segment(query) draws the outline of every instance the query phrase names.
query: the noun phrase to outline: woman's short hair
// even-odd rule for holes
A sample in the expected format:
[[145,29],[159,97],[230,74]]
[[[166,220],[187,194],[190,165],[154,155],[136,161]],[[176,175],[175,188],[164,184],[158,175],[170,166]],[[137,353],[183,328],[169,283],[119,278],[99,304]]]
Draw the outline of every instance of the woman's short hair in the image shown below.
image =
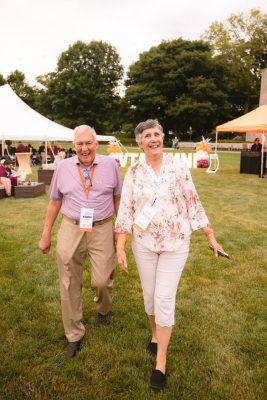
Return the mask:
[[160,124],[157,119],[148,119],[148,120],[141,122],[137,125],[134,131],[137,144],[140,145],[141,143],[142,132],[147,129],[154,128],[158,128],[160,131],[162,135],[162,138],[164,138],[164,134],[162,126]]

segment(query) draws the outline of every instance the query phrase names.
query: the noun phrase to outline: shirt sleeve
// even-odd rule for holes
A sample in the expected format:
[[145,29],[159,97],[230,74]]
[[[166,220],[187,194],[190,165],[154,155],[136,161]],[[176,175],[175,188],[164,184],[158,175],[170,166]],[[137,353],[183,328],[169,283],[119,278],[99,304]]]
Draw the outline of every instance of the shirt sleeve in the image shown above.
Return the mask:
[[193,231],[200,229],[208,225],[209,221],[198,195],[194,184],[191,175],[190,171],[187,165],[183,162],[182,170],[183,178],[182,180],[184,184],[183,193],[185,200],[187,208],[188,215],[188,219],[192,230]]
[[59,189],[59,176],[60,166],[59,164],[56,170],[55,168],[53,175],[49,189],[49,196],[51,200],[58,200],[62,198],[63,197],[62,194]]
[[120,233],[132,233],[133,217],[134,210],[133,187],[133,179],[131,174],[131,170],[129,169],[126,174],[124,179],[122,188],[121,199],[119,208],[115,228],[115,232]]
[[114,159],[115,166],[114,167],[115,179],[114,196],[119,197],[121,196],[122,186],[121,178],[119,168],[117,163]]
[[1,166],[0,167],[0,177],[6,177],[5,168]]

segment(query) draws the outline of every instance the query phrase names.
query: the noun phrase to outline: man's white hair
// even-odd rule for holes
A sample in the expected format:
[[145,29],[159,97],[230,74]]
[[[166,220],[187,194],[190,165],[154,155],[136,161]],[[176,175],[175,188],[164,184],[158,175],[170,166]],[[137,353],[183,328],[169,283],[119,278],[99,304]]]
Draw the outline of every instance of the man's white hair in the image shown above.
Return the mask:
[[90,131],[95,141],[97,141],[97,135],[94,128],[88,125],[80,125],[75,128],[73,133],[74,137],[73,142],[75,142],[76,137],[77,133],[81,133],[86,131]]

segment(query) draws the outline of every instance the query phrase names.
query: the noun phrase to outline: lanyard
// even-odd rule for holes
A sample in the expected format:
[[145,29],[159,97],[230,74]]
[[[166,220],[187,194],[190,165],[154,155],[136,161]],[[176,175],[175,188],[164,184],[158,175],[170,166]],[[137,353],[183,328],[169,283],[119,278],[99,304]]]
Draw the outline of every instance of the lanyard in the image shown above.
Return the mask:
[[86,186],[85,179],[82,174],[80,164],[77,164],[78,171],[79,173],[80,179],[83,189],[86,199],[88,199],[90,191],[92,184],[92,182],[95,170],[96,164],[94,164],[91,170],[90,178],[90,182],[87,188]]

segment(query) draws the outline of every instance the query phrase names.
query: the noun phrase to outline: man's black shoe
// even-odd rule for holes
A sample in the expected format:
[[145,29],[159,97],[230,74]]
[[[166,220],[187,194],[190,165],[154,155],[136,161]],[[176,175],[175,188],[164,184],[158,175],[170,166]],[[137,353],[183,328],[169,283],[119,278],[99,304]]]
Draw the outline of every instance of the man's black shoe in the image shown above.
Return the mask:
[[155,390],[161,390],[165,387],[166,383],[167,372],[165,374],[159,370],[155,369],[156,370],[153,370],[150,381],[150,387]]
[[82,340],[77,340],[79,341],[72,342],[68,342],[68,345],[66,346],[65,351],[66,355],[71,358],[75,356],[77,351],[79,351],[81,348],[81,344]]
[[108,325],[110,323],[111,317],[109,312],[106,314],[102,314],[98,312],[97,317],[97,323],[99,326],[104,325]]

